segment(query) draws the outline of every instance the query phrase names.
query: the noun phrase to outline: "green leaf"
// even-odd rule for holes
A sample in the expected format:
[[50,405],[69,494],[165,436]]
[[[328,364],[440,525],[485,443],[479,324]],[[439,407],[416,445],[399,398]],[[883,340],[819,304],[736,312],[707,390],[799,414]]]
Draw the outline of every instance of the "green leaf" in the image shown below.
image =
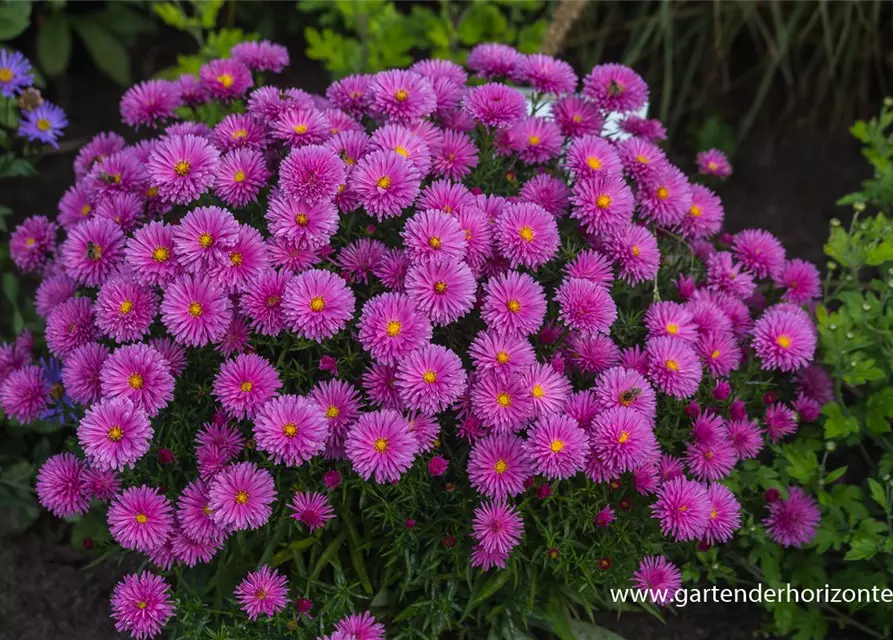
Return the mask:
[[866,559],[870,559],[877,553],[878,547],[878,539],[867,536],[860,536],[853,539],[850,550],[845,554],[844,559],[849,561]]
[[576,640],[624,640],[623,637],[603,627],[579,620],[571,620],[569,624],[574,634]]
[[342,519],[347,528],[348,534],[348,544],[350,552],[352,564],[362,585],[367,594],[371,596],[374,591],[365,566],[365,558],[362,549],[362,543],[352,519],[349,515]]
[[6,298],[14,307],[18,307],[18,302],[20,289],[18,276],[11,272],[3,273],[2,284],[3,292]]
[[518,34],[517,45],[517,49],[523,53],[530,54],[538,52],[542,45],[548,26],[548,21],[541,19],[523,27]]
[[277,552],[272,556],[271,565],[276,567],[288,561],[293,555],[294,551],[302,551],[309,548],[319,540],[314,537],[309,537],[292,542],[283,549]]
[[878,266],[886,262],[893,260],[893,241],[889,240],[884,240],[883,242],[869,250],[866,257],[867,264],[871,266]]
[[63,72],[68,66],[70,60],[72,41],[70,25],[66,16],[62,11],[55,11],[47,20],[38,33],[37,42],[37,57],[41,67],[47,75],[54,76]]
[[73,25],[80,38],[97,67],[122,87],[130,84],[131,79],[130,64],[130,58],[124,46],[114,35],[99,24],[86,19],[73,20]]
[[504,586],[511,576],[511,572],[507,570],[499,570],[487,579],[487,580],[473,596],[466,607],[465,613],[466,615],[487,600],[495,595]]
[[842,477],[847,470],[847,466],[843,466],[832,471],[828,473],[824,479],[824,484],[830,484]]
[[224,0],[201,0],[192,4],[197,7],[199,20],[200,24],[203,29],[210,30],[216,26],[218,15],[224,4]]
[[343,529],[323,552],[320,556],[312,572],[310,579],[315,580],[326,566],[337,558],[338,551],[346,539],[346,533]]
[[888,507],[886,493],[882,485],[873,478],[868,478],[867,481],[872,499],[886,511]]
[[179,6],[171,2],[153,3],[152,8],[156,15],[158,15],[165,24],[179,30],[185,30],[187,27],[188,18]]
[[867,404],[866,427],[874,434],[883,434],[891,431],[890,420],[893,416],[893,387],[888,387],[881,390],[873,392],[868,399]]
[[836,403],[830,403],[822,408],[822,413],[826,418],[824,426],[825,437],[829,439],[835,439],[844,438],[849,435],[859,432],[859,423],[857,419],[850,415],[844,415],[841,406]]
[[22,34],[29,25],[32,7],[30,2],[26,1],[8,1],[0,2],[0,41],[10,40]]

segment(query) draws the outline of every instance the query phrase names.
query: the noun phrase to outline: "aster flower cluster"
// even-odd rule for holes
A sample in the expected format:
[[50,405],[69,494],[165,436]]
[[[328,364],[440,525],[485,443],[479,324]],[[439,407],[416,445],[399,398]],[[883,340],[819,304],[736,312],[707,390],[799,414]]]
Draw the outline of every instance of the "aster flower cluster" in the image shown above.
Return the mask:
[[34,86],[35,80],[34,74],[30,61],[18,51],[0,48],[0,97],[9,100],[17,105],[19,113],[17,135],[29,141],[58,148],[58,140],[68,123],[65,112],[56,105],[43,99],[38,89]]
[[[230,595],[251,621],[261,616],[284,620],[289,589],[317,588],[301,596],[300,617],[309,618],[306,597],[326,597],[317,580],[347,543],[355,567],[367,552],[401,565],[411,552],[457,570],[518,567],[517,548],[557,561],[563,550],[543,540],[541,502],[576,499],[566,554],[591,535],[608,535],[635,500],[645,505],[636,529],[672,554],[677,542],[726,543],[741,525],[741,504],[722,482],[765,445],[795,432],[800,419],[826,399],[810,368],[816,337],[806,305],[818,295],[817,270],[801,260],[789,260],[777,239],[758,229],[721,237],[723,210],[717,194],[687,178],[658,145],[660,126],[633,115],[649,98],[643,79],[623,65],[599,65],[581,81],[563,61],[492,44],[473,49],[466,69],[444,60],[424,60],[410,68],[338,80],[321,96],[254,83],[288,64],[284,48],[266,42],[246,45],[176,81],[153,80],[129,89],[120,103],[124,122],[154,135],[131,145],[115,134],[99,134],[75,159],[76,182],[61,200],[57,222],[33,217],[16,230],[10,247],[17,265],[42,277],[35,305],[46,321],[46,347],[63,364],[59,392],[17,343],[2,352],[11,363],[0,391],[2,410],[22,423],[35,419],[63,393],[79,406],[78,452],[55,455],[40,472],[37,492],[43,505],[61,517],[86,512],[92,498],[107,499],[110,534],[119,547],[144,554],[158,572],[223,562],[221,549],[241,567],[256,566]],[[175,612],[162,579],[142,574],[127,578],[115,595],[115,621],[138,637],[154,636]],[[679,574],[665,558],[648,558],[632,578],[642,548],[637,539],[613,574],[647,588],[678,584]],[[809,496],[792,494],[795,505],[771,513],[766,529],[783,544],[806,543],[816,522],[791,516]],[[383,626],[366,614],[343,618],[330,638],[383,638]],[[749,416],[762,405],[745,383],[756,379],[780,391],[763,418]],[[614,563],[591,549],[573,565],[600,574]],[[310,580],[289,578],[303,571],[302,552],[311,548],[316,567]],[[199,122],[197,108],[213,102],[220,119]],[[626,124],[615,131],[604,128],[611,113]],[[535,488],[538,504],[522,497]]]

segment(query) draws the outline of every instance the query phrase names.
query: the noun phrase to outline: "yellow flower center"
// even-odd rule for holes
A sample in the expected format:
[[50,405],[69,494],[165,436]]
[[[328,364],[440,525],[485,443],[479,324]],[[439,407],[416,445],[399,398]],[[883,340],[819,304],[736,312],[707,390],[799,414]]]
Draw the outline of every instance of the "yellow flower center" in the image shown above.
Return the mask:
[[579,114],[575,114],[571,117],[573,121],[578,123],[582,122],[583,117]]
[[780,335],[776,340],[777,345],[783,348],[783,349],[787,349],[791,346],[792,342],[789,336],[785,335]]
[[598,170],[603,166],[599,158],[592,156],[586,158],[586,163],[589,168],[594,170]]
[[508,469],[508,465],[506,461],[500,458],[494,465],[494,470],[497,474],[501,474],[505,473]]
[[407,158],[411,155],[409,153],[404,147],[400,146],[398,146],[394,148],[395,152],[400,155]]
[[25,243],[27,247],[31,247],[35,245],[36,243],[36,239],[34,238],[28,238]]
[[165,247],[158,247],[153,250],[152,255],[153,260],[160,263],[166,262],[169,258],[170,254],[169,250]]
[[708,169],[712,171],[717,171],[718,167],[717,163],[713,161],[709,161],[707,167],[708,165]]
[[174,170],[177,175],[183,177],[189,174],[191,170],[191,165],[188,161],[182,160],[174,165]]
[[434,284],[434,289],[436,293],[441,294],[445,293],[447,290],[447,285],[445,282],[439,281]]
[[693,217],[699,217],[703,214],[701,208],[696,205],[692,205],[690,209],[690,215]]
[[719,358],[721,354],[720,350],[716,349],[711,353],[711,357],[714,359],[715,359]]
[[135,517],[136,522],[140,524],[144,524],[149,521],[147,515],[140,513],[135,516]]
[[430,247],[436,250],[441,248],[442,242],[440,238],[436,236],[433,236],[429,239],[428,243]]
[[326,410],[325,414],[328,419],[334,419],[338,417],[340,413],[340,409],[334,405],[330,405]]
[[125,300],[120,304],[119,309],[120,313],[125,314],[125,315],[131,312],[134,306],[132,301],[128,300]]
[[146,609],[148,605],[149,604],[145,601],[138,601],[137,604],[138,609]]
[[437,378],[436,374],[433,370],[428,370],[424,372],[422,378],[426,384],[432,384],[436,382]]
[[244,171],[240,170],[235,173],[234,178],[233,178],[236,183],[241,183],[245,181],[246,177]]
[[665,200],[669,195],[669,190],[665,187],[659,187],[656,191],[656,197],[661,200]]
[[524,241],[529,242],[533,241],[535,236],[533,229],[529,226],[522,226],[519,231],[519,235]]
[[217,80],[219,84],[228,89],[232,87],[234,83],[234,80],[231,74],[224,73],[217,76]]
[[677,510],[680,512],[686,512],[688,511],[688,507],[687,505],[683,505],[677,508]]
[[394,97],[397,102],[403,102],[407,100],[409,96],[409,92],[405,89],[401,89],[394,93]]
[[92,210],[92,207],[88,204],[86,204],[82,207],[81,212],[82,216],[88,216]]
[[134,373],[129,376],[128,380],[129,386],[133,389],[138,390],[143,388],[144,382],[143,376],[137,373]]
[[640,254],[640,249],[638,245],[633,245],[631,249],[631,252],[634,257],[638,257]]
[[293,127],[293,130],[295,133],[302,134],[306,133],[308,130],[308,126],[305,124],[298,124]]
[[289,438],[292,438],[296,436],[298,430],[296,424],[292,423],[287,423],[282,426],[282,431],[285,436]]
[[395,337],[401,332],[402,325],[398,320],[393,320],[388,322],[386,330],[388,336]]
[[503,407],[509,407],[511,404],[511,396],[507,393],[503,392],[503,393],[498,394],[497,399],[498,404]]
[[716,519],[718,515],[718,511],[716,509],[712,509],[710,515],[711,520],[715,520]]
[[112,426],[108,431],[107,435],[109,440],[113,442],[119,442],[123,437],[123,430],[118,426]]
[[388,189],[391,184],[391,179],[387,176],[382,176],[377,182],[377,187],[381,189]]
[[611,197],[605,194],[600,194],[596,199],[596,206],[601,209],[606,209],[610,206],[612,201]]
[[158,196],[158,187],[156,186],[152,186],[147,189],[146,194],[147,198],[154,198]]
[[509,354],[504,351],[499,351],[496,355],[496,361],[500,364],[505,364],[509,362],[510,358]]
[[243,255],[239,252],[232,252],[229,257],[232,265],[237,266],[243,264]]
[[641,164],[645,164],[645,165],[649,164],[649,159],[645,156],[640,154],[636,156],[636,160]]
[[665,363],[666,368],[673,372],[677,372],[680,368],[678,362],[669,358]]
[[534,135],[530,135],[528,139],[529,144],[533,146],[536,146],[540,144],[540,139],[538,136]]
[[266,303],[268,307],[273,307],[279,304],[280,300],[279,296],[272,295],[267,298]]
[[679,326],[673,323],[671,323],[666,326],[666,330],[668,334],[673,335],[677,334],[679,330]]
[[560,453],[564,449],[565,445],[564,441],[559,440],[555,440],[550,443],[550,448],[553,453]]
[[247,492],[243,490],[239,490],[236,494],[234,499],[237,504],[245,504],[248,502],[249,496]]
[[60,383],[56,383],[51,386],[50,394],[53,399],[58,400],[63,397],[64,393],[64,386]]
[[325,301],[322,297],[318,296],[312,298],[309,305],[311,310],[315,312],[319,312],[323,310],[326,306]]
[[44,132],[48,131],[51,127],[51,123],[46,119],[42,118],[37,120],[36,126],[40,131]]
[[307,226],[309,222],[309,217],[304,213],[298,213],[295,217],[295,221],[297,225],[302,226]]
[[209,248],[213,243],[213,238],[210,233],[205,233],[200,235],[199,239],[199,243],[201,247],[205,248]]
[[542,398],[545,394],[544,390],[541,385],[535,384],[531,389],[532,395],[536,398]]
[[10,82],[13,77],[13,73],[11,69],[6,67],[0,67],[0,82]]
[[515,299],[512,299],[507,302],[506,306],[507,310],[513,313],[518,313],[521,309],[521,305],[519,301]]
[[629,438],[630,434],[628,431],[621,431],[617,441],[621,444],[625,443]]
[[379,453],[383,453],[387,451],[389,444],[387,439],[383,438],[377,438],[374,443],[374,447],[375,451]]
[[248,134],[247,129],[242,128],[235,130],[232,134],[232,138],[235,140],[239,140],[247,138]]
[[250,381],[244,381],[240,386],[241,391],[246,393],[250,392],[253,388],[253,383]]

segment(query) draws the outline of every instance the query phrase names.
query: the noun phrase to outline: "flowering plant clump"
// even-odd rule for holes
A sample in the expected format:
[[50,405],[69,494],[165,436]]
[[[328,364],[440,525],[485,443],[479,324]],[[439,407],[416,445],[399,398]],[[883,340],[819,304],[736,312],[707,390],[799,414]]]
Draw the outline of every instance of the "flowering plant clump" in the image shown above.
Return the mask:
[[[435,638],[448,629],[465,636],[488,626],[509,630],[534,624],[570,638],[568,618],[603,603],[606,585],[670,589],[681,583],[680,564],[697,561],[696,552],[730,540],[743,518],[737,496],[722,483],[765,445],[796,432],[799,414],[783,402],[810,394],[805,378],[817,338],[804,306],[819,294],[814,268],[786,257],[780,242],[760,229],[721,236],[723,209],[715,193],[689,180],[646,135],[630,135],[605,121],[637,112],[647,103],[648,87],[630,68],[598,65],[582,81],[563,61],[489,44],[472,49],[466,69],[442,60],[337,81],[321,97],[259,83],[289,63],[283,47],[251,41],[176,82],[150,80],[128,90],[120,103],[124,122],[155,135],[130,145],[114,134],[101,134],[81,150],[75,162],[76,182],[59,204],[65,239],[56,245],[56,223],[27,221],[11,247],[19,265],[42,276],[36,306],[46,319],[46,347],[62,364],[60,392],[24,356],[4,368],[0,407],[24,423],[64,399],[78,404],[77,445],[47,461],[36,486],[42,504],[59,517],[105,517],[111,540],[98,547],[110,554],[126,549],[148,560],[143,572],[126,577],[112,597],[115,625],[141,639],[174,624],[184,636],[354,638]],[[764,518],[769,535],[785,546],[810,541],[818,524],[813,499],[794,486]],[[673,593],[651,597],[666,605]]]

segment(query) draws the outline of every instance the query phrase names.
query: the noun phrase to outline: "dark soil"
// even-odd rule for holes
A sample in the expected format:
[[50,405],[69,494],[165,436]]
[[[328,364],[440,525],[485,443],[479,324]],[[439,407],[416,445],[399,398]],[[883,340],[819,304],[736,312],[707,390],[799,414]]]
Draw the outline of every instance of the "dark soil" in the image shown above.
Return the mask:
[[[725,205],[728,231],[763,226],[781,239],[791,255],[822,263],[822,248],[830,218],[847,214],[833,204],[840,196],[855,190],[868,173],[856,144],[844,128],[832,131],[797,129],[780,132],[768,124],[756,129],[738,150],[733,177],[718,189]],[[0,512],[0,640],[105,640],[117,637],[108,618],[108,597],[122,570],[112,563],[85,570],[91,556],[68,545],[68,526],[43,520],[25,535],[4,535],[3,516]],[[72,162],[77,148],[98,132],[111,129],[127,134],[119,122],[118,105],[121,89],[85,65],[72,64],[72,71],[52,88],[49,96],[66,108],[71,123],[63,150],[43,159],[38,177],[3,184],[2,202],[16,211],[12,222],[36,213],[54,217],[58,200],[73,181]],[[669,614],[666,625],[648,615],[628,614],[618,619],[609,614],[599,615],[598,623],[629,639],[697,640],[717,637],[732,640],[752,638],[759,632],[761,613],[756,607],[699,605]],[[325,86],[326,74],[314,63],[299,58],[301,48],[293,49],[292,75],[281,80],[284,86],[295,85],[318,92]],[[170,48],[183,44],[176,39],[173,44],[149,43],[140,61],[142,77],[171,62]]]

